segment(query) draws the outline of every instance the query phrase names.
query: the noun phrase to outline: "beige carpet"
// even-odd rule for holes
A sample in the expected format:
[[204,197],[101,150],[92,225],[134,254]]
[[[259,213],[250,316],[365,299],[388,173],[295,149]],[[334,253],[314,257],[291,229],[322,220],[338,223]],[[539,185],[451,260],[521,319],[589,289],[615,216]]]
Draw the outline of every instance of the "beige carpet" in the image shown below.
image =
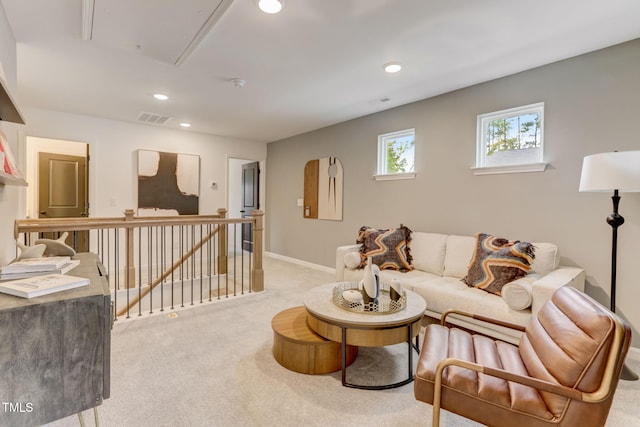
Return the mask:
[[[308,289],[333,280],[330,274],[270,258],[265,258],[265,291],[203,304],[176,312],[177,316],[165,312],[117,322],[112,333],[112,355],[111,396],[99,409],[101,425],[106,427],[211,426],[430,426],[431,406],[414,400],[412,384],[388,391],[368,391],[341,387],[340,373],[313,376],[294,373],[283,368],[274,360],[271,351],[272,340],[271,317],[285,308],[301,304],[302,296]],[[406,344],[381,348],[361,349],[357,360],[349,369],[350,381],[389,381],[406,374]],[[626,427],[640,424],[640,382],[621,381],[607,426]],[[444,411],[442,418],[442,426],[475,426],[479,425]],[[58,427],[79,425],[77,417],[73,416],[48,425]],[[88,410],[84,415],[87,425],[93,425],[92,413]],[[631,361],[630,366],[640,373],[640,363]]]

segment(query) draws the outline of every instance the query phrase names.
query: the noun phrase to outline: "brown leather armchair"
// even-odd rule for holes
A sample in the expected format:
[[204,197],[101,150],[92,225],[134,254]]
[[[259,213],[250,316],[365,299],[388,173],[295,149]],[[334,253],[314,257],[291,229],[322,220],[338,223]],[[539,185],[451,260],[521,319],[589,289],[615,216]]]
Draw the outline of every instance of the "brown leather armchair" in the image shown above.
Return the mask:
[[[571,287],[561,287],[525,328],[510,325],[524,331],[518,346],[445,326],[446,312],[440,324],[432,324],[427,327],[415,377],[414,389],[415,399],[433,404],[433,427],[439,426],[440,408],[484,424],[494,426],[604,426],[631,338],[630,328],[623,320],[583,293]],[[472,316],[480,320],[491,321],[479,316]]]

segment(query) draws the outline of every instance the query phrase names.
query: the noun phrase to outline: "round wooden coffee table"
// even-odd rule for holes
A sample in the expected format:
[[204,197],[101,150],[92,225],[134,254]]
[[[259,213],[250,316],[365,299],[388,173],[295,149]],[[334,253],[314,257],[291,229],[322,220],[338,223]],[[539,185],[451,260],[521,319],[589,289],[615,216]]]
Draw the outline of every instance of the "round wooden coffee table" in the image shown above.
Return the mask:
[[[332,341],[341,343],[342,369],[342,385],[349,387],[379,390],[402,386],[413,381],[413,349],[419,352],[418,336],[420,331],[422,318],[426,309],[426,302],[422,297],[412,291],[406,290],[407,302],[404,308],[396,312],[387,314],[354,312],[342,308],[334,304],[332,296],[333,290],[338,283],[329,283],[308,291],[303,298],[305,307],[309,315],[307,321],[310,328],[319,335]],[[349,383],[346,378],[346,346],[378,347],[406,342],[408,346],[408,376],[405,380],[391,384],[368,386]],[[411,343],[414,337],[416,341],[415,346]]]
[[[284,310],[275,315],[272,320],[272,328],[274,333],[273,356],[284,367],[293,371],[306,374],[325,374],[341,370],[341,348],[340,344],[322,337],[309,328],[307,323],[308,313],[304,307],[300,306]],[[347,346],[347,365],[351,364],[356,358],[359,348],[355,346]]]

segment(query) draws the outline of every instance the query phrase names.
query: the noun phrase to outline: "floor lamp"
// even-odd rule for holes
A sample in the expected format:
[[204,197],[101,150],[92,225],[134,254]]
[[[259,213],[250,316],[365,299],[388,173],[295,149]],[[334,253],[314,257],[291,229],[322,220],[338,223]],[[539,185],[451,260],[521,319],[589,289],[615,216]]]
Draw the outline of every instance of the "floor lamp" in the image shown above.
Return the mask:
[[[616,278],[617,256],[617,230],[624,222],[624,218],[618,214],[618,207],[620,199],[619,192],[640,192],[640,151],[628,151],[624,152],[609,152],[591,155],[584,158],[583,162],[579,192],[612,192],[613,212],[607,218],[607,222],[612,228],[612,246],[610,304],[611,311],[615,313],[616,303]],[[625,364],[620,377],[626,380],[638,380],[638,375],[633,372]]]

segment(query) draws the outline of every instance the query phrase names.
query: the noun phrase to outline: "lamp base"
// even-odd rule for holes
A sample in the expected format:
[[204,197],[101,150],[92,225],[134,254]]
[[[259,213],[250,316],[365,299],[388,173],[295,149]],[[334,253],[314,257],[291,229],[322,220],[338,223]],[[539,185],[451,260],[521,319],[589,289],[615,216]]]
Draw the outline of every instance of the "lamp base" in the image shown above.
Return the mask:
[[624,380],[633,381],[637,381],[640,377],[628,367],[626,363],[625,363],[620,374],[620,379]]

